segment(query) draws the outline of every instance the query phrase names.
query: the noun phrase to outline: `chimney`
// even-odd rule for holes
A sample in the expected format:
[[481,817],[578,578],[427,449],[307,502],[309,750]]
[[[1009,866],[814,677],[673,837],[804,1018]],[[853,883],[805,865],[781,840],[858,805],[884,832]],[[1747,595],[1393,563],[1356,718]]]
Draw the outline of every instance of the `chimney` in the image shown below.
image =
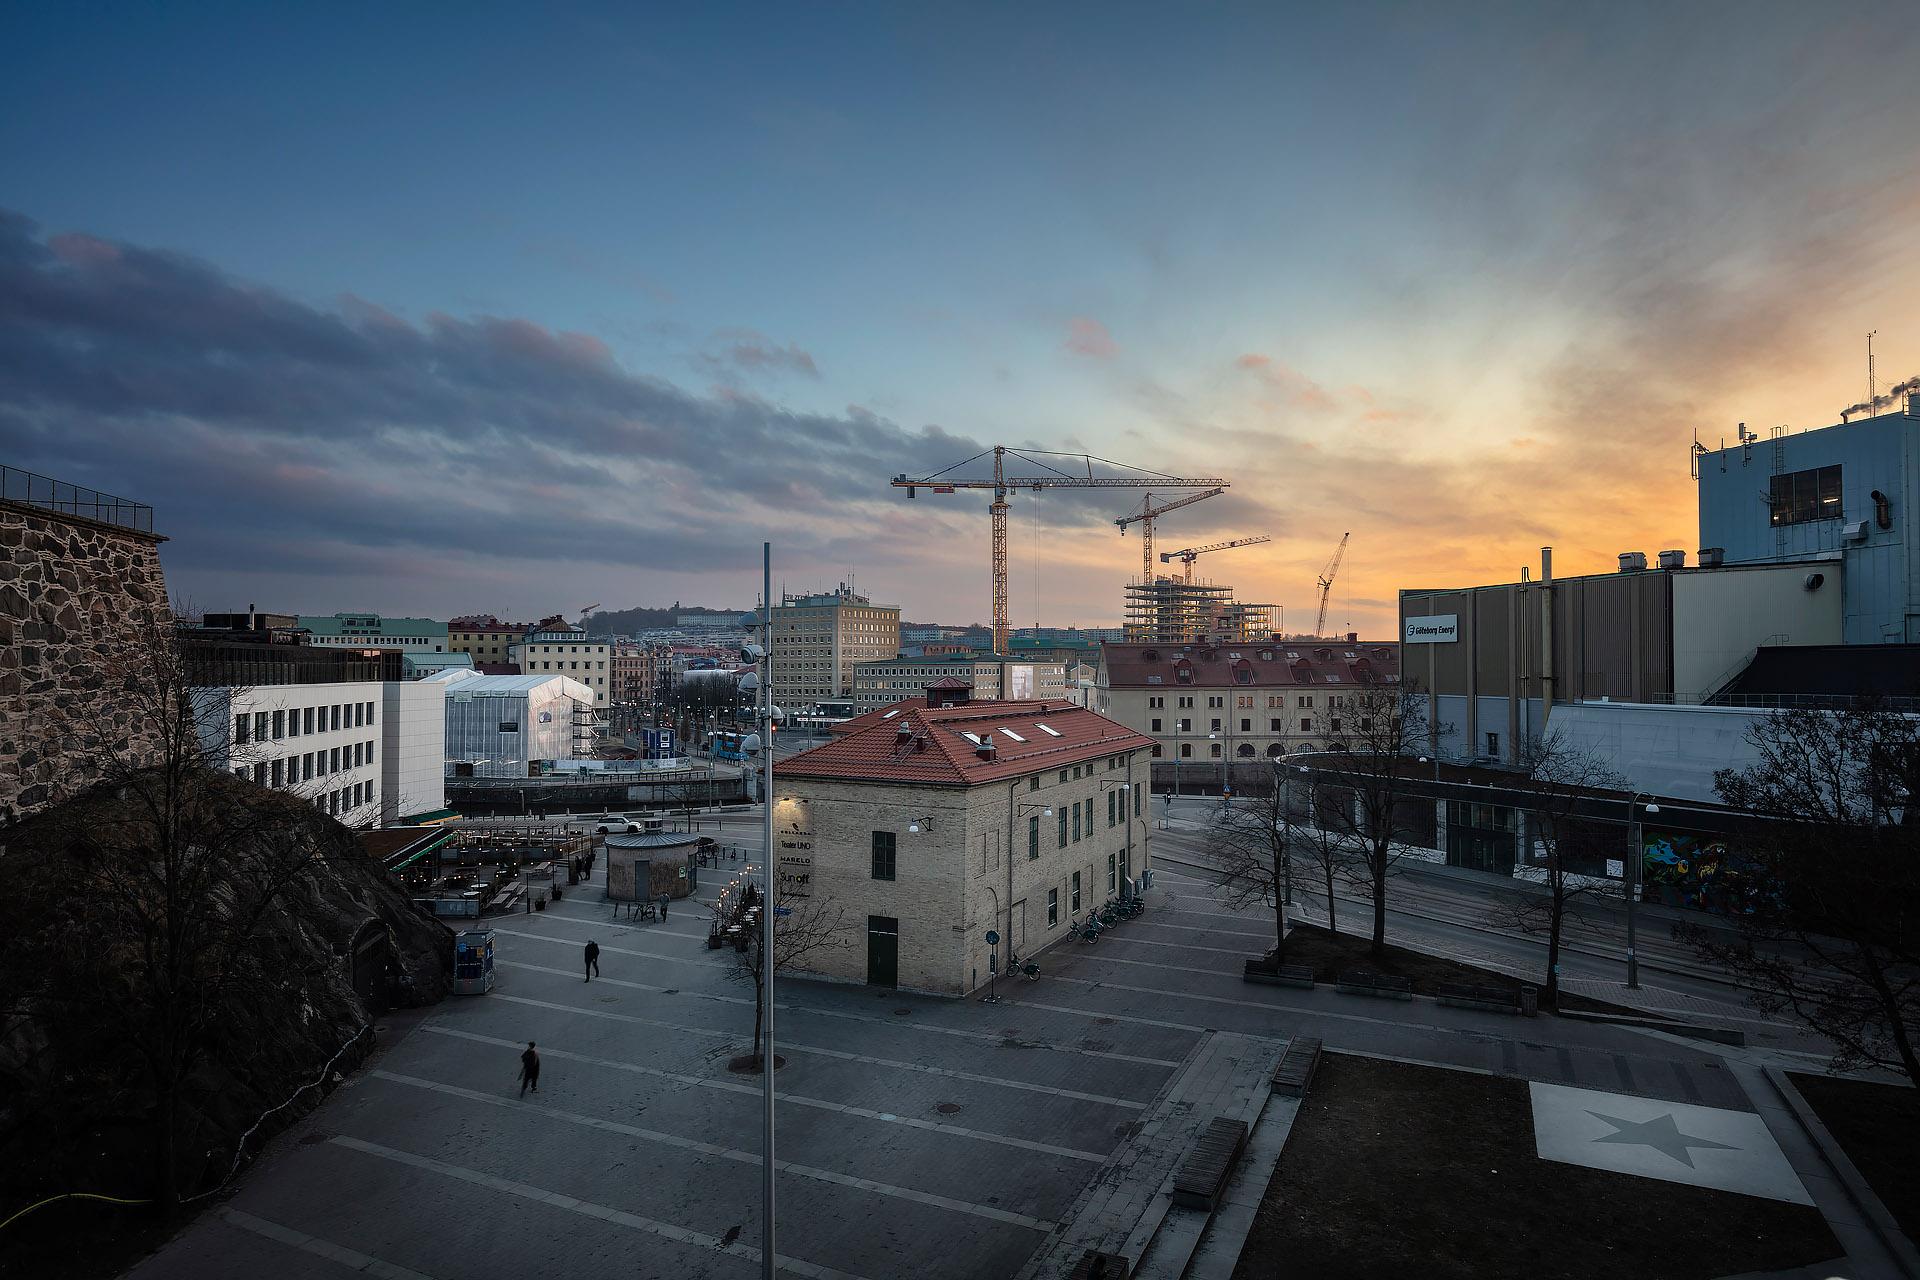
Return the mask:
[[1552,558],[1552,549],[1549,545],[1541,548],[1541,561],[1540,582],[1549,584],[1553,581]]

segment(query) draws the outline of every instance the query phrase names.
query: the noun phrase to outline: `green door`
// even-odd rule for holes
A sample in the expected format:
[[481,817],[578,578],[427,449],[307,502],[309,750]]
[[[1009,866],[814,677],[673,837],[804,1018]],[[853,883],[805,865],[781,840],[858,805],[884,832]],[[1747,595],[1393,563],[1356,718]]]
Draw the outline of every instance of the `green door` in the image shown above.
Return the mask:
[[868,968],[867,981],[869,985],[891,988],[897,985],[898,919],[890,917],[870,916],[868,928]]

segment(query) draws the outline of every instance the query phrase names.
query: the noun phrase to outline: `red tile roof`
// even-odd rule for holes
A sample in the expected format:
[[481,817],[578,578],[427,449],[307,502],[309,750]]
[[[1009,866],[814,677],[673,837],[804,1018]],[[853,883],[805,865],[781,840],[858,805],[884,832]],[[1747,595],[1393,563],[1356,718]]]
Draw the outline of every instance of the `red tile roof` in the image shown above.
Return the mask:
[[1108,688],[1250,687],[1345,686],[1399,682],[1399,646],[1396,642],[1326,641],[1280,641],[1244,644],[1210,644],[1172,645],[1109,643],[1102,644],[1099,683]]
[[[963,706],[930,708],[919,697],[861,715],[841,725],[839,737],[776,764],[776,778],[810,777],[922,783],[947,786],[974,786],[1073,765],[1108,755],[1150,748],[1154,740],[1095,712],[1061,700],[977,701]],[[993,744],[992,757],[985,757],[967,733]]]

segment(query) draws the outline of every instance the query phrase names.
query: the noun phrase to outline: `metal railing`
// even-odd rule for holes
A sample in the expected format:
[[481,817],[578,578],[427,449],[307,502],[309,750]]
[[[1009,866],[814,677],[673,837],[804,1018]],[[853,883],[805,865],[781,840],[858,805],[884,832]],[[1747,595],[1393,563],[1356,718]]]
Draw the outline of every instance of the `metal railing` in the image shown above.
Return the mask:
[[24,504],[50,511],[83,517],[145,533],[153,531],[152,507],[95,490],[15,468],[0,466],[0,500]]
[[[1663,705],[1779,710],[1790,709],[1839,710],[1863,700],[1864,696],[1834,693],[1792,694],[1723,694],[1701,695],[1658,693],[1649,696],[1648,703]],[[1920,697],[1900,695],[1873,696],[1872,701],[1888,710],[1900,712],[1920,712]]]

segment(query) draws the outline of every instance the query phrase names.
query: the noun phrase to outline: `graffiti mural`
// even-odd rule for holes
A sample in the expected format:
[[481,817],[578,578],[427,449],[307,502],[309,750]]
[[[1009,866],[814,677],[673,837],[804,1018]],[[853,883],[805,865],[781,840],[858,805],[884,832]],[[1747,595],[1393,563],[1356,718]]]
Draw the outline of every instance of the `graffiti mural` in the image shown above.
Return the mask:
[[1724,914],[1747,914],[1760,885],[1754,866],[1721,841],[1688,834],[1648,831],[1643,834],[1643,867],[1644,900]]

